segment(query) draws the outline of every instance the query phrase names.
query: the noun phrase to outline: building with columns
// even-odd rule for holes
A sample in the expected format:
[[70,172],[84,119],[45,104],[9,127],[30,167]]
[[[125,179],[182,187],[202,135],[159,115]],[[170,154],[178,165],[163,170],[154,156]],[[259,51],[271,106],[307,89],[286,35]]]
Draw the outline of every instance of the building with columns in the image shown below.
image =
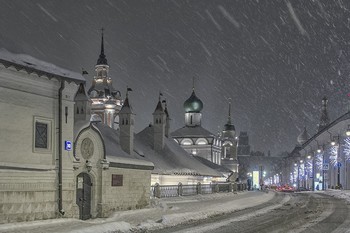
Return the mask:
[[324,97],[322,101],[320,122],[317,126],[318,131],[310,137],[305,127],[297,139],[298,143],[286,159],[284,163],[285,167],[283,176],[285,182],[296,187],[303,187],[315,190],[319,190],[333,188],[339,188],[350,189],[350,173],[348,173],[350,166],[349,162],[350,156],[349,150],[350,148],[350,112],[347,112],[333,121],[329,120],[327,106],[328,98]]

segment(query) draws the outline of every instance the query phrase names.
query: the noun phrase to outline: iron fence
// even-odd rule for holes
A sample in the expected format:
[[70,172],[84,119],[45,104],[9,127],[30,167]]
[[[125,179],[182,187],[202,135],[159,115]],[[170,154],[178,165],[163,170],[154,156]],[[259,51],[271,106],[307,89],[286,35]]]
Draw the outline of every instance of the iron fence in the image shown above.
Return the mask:
[[163,198],[167,197],[188,196],[202,194],[208,194],[222,192],[230,192],[241,191],[246,190],[246,184],[228,183],[219,183],[203,184],[199,183],[191,185],[182,185],[182,182],[177,185],[162,185],[156,184],[153,186],[151,186],[151,190],[150,194],[151,198]]

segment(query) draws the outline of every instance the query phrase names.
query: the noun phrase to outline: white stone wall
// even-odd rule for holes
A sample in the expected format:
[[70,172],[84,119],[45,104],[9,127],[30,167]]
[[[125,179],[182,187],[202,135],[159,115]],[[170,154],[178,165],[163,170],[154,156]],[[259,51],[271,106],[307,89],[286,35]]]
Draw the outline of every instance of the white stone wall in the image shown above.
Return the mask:
[[[23,70],[18,71],[12,67],[6,68],[0,64],[0,133],[0,223],[53,218],[58,216],[57,202],[58,198],[58,177],[57,173],[58,145],[58,93],[60,85],[59,81],[42,76],[40,77],[35,74],[29,74]],[[66,151],[62,148],[63,168],[63,207],[65,211],[65,216],[69,217],[76,216],[76,211],[72,203],[74,196],[73,156],[72,152]],[[62,147],[64,146],[64,140],[73,140],[73,128],[74,120],[73,108],[74,104],[73,99],[77,86],[73,83],[67,84],[63,94],[63,102]],[[35,119],[39,119],[49,123],[49,149],[37,150],[34,146]],[[65,106],[68,108],[67,124],[65,120]]]
[[[134,169],[116,168],[110,167],[109,169],[102,172],[102,192],[101,213],[101,217],[108,217],[112,212],[120,210],[126,210],[143,208],[149,204],[150,196],[151,170],[140,170]],[[112,174],[123,175],[123,186],[111,186],[112,182]]]
[[55,171],[26,171],[8,170],[0,169],[0,223],[37,220],[53,218],[57,216],[57,203],[56,181],[56,175]]

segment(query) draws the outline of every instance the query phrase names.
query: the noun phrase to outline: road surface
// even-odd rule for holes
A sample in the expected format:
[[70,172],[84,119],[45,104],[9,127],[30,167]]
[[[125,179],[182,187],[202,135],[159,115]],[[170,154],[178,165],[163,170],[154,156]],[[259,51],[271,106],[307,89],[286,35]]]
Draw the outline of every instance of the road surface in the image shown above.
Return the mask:
[[345,200],[339,199],[319,193],[303,192],[305,193],[278,193],[274,199],[263,204],[235,212],[214,217],[196,222],[150,232],[157,233],[183,233],[187,232],[196,233],[212,232],[219,233],[231,233],[236,232],[243,233],[247,232],[276,233],[288,232],[293,233],[332,233],[350,232],[350,207]]

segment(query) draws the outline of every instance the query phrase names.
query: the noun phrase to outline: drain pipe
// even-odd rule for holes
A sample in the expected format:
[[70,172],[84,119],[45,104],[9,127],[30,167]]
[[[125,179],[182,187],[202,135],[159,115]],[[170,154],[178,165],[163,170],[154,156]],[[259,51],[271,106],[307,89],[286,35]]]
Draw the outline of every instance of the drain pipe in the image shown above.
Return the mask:
[[59,212],[62,216],[66,213],[65,212],[63,209],[62,190],[62,94],[63,90],[65,87],[65,81],[63,80],[60,81],[61,84],[58,95],[59,100],[59,104],[58,115],[59,113],[58,120],[59,139],[58,146],[58,208]]

